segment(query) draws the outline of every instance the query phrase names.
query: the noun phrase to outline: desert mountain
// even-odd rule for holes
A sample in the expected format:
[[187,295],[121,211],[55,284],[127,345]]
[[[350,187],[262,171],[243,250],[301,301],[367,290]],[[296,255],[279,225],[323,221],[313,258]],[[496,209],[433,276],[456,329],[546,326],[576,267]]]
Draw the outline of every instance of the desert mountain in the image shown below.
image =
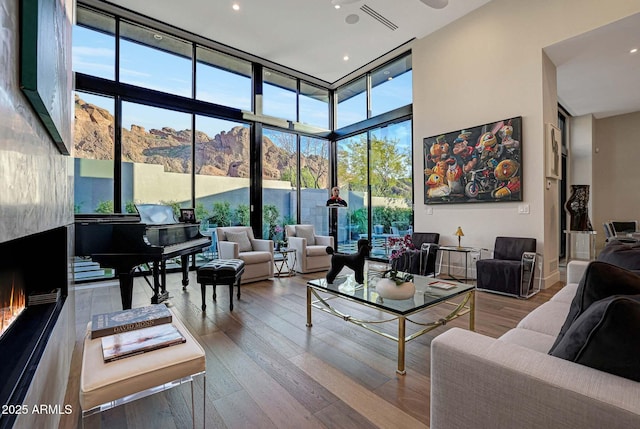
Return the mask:
[[[130,130],[122,128],[122,161],[163,165],[166,172],[188,173],[191,171],[192,158],[191,151],[191,130],[176,130],[169,127],[147,130],[137,125],[132,125]],[[195,166],[196,174],[249,178],[249,153],[250,131],[249,127],[236,126],[230,130],[221,132],[212,137],[203,132],[196,131]],[[76,94],[75,101],[75,157],[103,160],[112,160],[114,151],[114,136],[115,126],[114,117],[106,110],[84,101]],[[263,159],[263,178],[281,180],[284,173],[289,170],[290,165],[295,165],[295,151],[284,149],[288,147],[296,148],[291,142],[282,142],[278,145],[268,138],[264,136],[262,141]],[[301,156],[301,165],[316,179],[318,187],[326,187],[328,167],[326,160],[314,155]]]

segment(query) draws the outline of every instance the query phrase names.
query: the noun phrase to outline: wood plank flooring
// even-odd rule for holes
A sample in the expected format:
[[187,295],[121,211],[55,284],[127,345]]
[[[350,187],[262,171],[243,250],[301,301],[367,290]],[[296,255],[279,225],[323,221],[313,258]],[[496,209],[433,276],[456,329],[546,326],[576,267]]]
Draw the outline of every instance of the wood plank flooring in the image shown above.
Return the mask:
[[[313,310],[313,327],[306,328],[306,280],[325,276],[322,272],[242,285],[242,298],[234,301],[234,312],[229,311],[228,288],[219,287],[217,302],[213,304],[211,286],[207,290],[207,310],[202,313],[199,286],[192,271],[188,289],[183,292],[179,274],[168,274],[171,307],[205,349],[207,354],[206,395],[206,426],[213,428],[428,428],[430,392],[430,343],[433,338],[453,326],[468,328],[467,315],[406,344],[406,376],[395,374],[397,343],[330,315]],[[85,421],[85,428],[191,428],[191,392],[187,384],[177,388],[112,409]],[[77,341],[73,356],[65,403],[73,406],[74,414],[62,417],[60,428],[67,429],[82,428],[78,395],[83,335],[91,314],[121,310],[119,288],[115,283],[109,286],[79,286],[75,291]],[[476,293],[476,331],[492,337],[498,337],[516,325],[519,320],[562,288],[561,282],[528,300],[523,300],[480,292]],[[135,278],[133,306],[145,306],[150,302],[151,291],[142,278]],[[353,317],[380,318],[385,314],[346,302],[340,307]],[[196,423],[202,428],[203,381],[201,377],[194,383]],[[435,310],[411,318],[423,322],[437,317],[442,310]],[[386,330],[395,335],[397,325],[393,321]]]

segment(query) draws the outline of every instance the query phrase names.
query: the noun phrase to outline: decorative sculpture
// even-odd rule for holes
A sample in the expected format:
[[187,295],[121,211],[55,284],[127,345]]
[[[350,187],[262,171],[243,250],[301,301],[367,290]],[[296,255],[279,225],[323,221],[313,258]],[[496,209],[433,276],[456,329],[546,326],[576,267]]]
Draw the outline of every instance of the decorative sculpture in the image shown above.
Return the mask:
[[571,195],[565,204],[565,208],[570,215],[570,231],[593,231],[593,229],[588,214],[589,185],[571,185]]
[[333,283],[333,282],[338,274],[345,266],[353,270],[355,274],[355,279],[358,284],[364,284],[364,268],[365,258],[369,256],[371,248],[367,239],[360,239],[358,242],[358,253],[354,254],[335,253],[333,247],[327,247],[326,252],[332,255],[331,262],[331,267],[326,276],[327,283]]

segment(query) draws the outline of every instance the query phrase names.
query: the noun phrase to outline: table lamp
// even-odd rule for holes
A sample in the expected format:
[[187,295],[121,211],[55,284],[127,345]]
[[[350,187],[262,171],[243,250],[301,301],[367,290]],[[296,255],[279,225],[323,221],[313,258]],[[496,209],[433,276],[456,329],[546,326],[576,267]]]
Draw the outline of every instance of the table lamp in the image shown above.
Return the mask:
[[458,248],[462,247],[461,246],[461,237],[465,235],[464,234],[460,226],[459,225],[454,235],[456,235],[458,238]]

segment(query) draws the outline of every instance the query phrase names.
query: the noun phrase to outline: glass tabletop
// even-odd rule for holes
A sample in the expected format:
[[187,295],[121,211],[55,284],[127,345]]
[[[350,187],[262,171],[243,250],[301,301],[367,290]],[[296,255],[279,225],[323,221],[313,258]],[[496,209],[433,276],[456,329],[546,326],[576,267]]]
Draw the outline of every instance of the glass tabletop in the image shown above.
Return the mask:
[[412,298],[401,300],[396,300],[380,297],[376,290],[376,284],[381,277],[382,271],[369,269],[365,274],[364,284],[357,284],[353,274],[337,277],[332,284],[327,283],[326,278],[311,280],[306,283],[315,289],[326,292],[369,305],[394,313],[404,315],[411,313],[426,307],[434,305],[446,300],[473,290],[476,286],[453,281],[415,275],[413,282],[416,288],[415,294]]

